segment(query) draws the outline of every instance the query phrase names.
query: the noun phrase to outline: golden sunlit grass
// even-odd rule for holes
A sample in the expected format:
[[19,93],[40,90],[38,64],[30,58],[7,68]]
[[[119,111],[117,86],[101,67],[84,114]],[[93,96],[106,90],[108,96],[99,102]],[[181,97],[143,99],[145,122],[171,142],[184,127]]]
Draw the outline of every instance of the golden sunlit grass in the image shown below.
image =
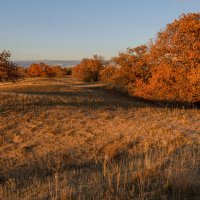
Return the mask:
[[200,199],[200,110],[161,107],[142,102],[105,89],[103,84],[86,84],[75,81],[70,78],[62,79],[42,79],[27,79],[15,85],[10,84],[0,85],[0,199],[8,200],[13,199],[22,199],[26,200],[31,199],[43,200],[48,199],[132,199]]

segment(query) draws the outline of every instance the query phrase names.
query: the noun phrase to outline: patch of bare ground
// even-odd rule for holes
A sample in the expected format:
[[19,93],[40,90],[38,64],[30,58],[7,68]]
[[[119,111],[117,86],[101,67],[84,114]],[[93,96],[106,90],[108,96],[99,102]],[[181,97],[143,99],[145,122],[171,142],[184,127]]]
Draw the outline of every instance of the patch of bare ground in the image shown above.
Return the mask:
[[76,81],[69,77],[65,79],[27,79],[14,85],[12,84],[0,85],[0,199],[8,200],[13,199],[42,199],[122,199],[200,199],[200,112],[196,109],[187,109],[159,107],[115,93],[105,89],[105,83],[93,83],[87,84]]

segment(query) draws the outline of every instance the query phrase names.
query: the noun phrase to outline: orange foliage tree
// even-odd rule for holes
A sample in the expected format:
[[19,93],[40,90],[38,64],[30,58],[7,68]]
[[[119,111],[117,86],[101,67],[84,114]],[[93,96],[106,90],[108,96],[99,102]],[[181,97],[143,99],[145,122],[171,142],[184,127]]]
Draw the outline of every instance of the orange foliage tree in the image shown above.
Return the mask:
[[57,66],[52,66],[51,68],[56,77],[64,77],[66,74],[65,70],[60,66],[58,65],[59,66],[55,65]]
[[149,56],[149,65],[151,68],[151,78],[149,78],[148,82],[144,82],[142,79],[137,80],[137,87],[133,94],[143,97],[151,99],[176,101],[195,102],[200,101],[200,74],[199,76],[200,68],[200,13],[190,13],[185,15],[181,15],[178,20],[176,20],[172,23],[167,25],[166,29],[158,33],[157,37],[155,41],[151,46]]
[[73,69],[72,73],[73,77],[74,77],[81,80],[88,82],[93,81],[98,81],[99,79],[99,72],[103,69],[104,63],[104,59],[100,56],[94,55],[93,58],[89,59],[90,58],[84,59],[82,60],[80,64],[76,65]]
[[116,74],[117,69],[116,67],[111,65],[109,65],[105,66],[100,72],[99,75],[100,79],[106,82],[113,82],[114,76],[114,74]]
[[44,63],[34,63],[32,64],[31,64],[27,71],[28,75],[32,77],[54,77],[56,76],[56,72],[52,69],[53,68]]
[[69,75],[67,76],[72,75],[72,67],[65,67],[63,68],[64,74],[65,75]]
[[19,68],[14,63],[9,60],[9,59],[11,55],[9,52],[5,51],[2,51],[4,52],[0,53],[0,82],[15,82],[21,78],[19,71]]
[[104,80],[112,83],[123,91],[127,91],[130,95],[139,96],[147,99],[160,100],[164,100],[184,102],[200,102],[200,13],[189,13],[182,15],[172,23],[168,24],[166,28],[158,33],[155,41],[151,42],[149,46],[144,45],[133,48],[129,48],[125,53],[121,53],[112,59],[112,65],[101,71],[101,76]]
[[149,69],[147,65],[148,55],[148,48],[146,45],[142,45],[135,48],[128,48],[126,52],[122,52],[117,56],[113,58],[112,59],[112,65],[109,66],[101,72],[101,76],[103,80],[113,83],[115,87],[128,92],[134,88],[135,86],[135,82],[138,78],[142,78],[145,81],[148,77],[149,73]]

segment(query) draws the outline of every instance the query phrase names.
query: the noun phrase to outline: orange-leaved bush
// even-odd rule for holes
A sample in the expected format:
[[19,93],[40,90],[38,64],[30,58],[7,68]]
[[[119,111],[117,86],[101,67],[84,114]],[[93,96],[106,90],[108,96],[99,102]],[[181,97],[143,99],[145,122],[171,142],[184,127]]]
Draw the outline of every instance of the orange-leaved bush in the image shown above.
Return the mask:
[[72,73],[73,77],[81,80],[86,82],[97,81],[99,80],[99,72],[103,69],[104,63],[104,59],[100,56],[94,55],[94,57],[89,59],[90,58],[84,59],[82,60],[80,64],[76,65],[73,69]]
[[71,68],[62,68],[61,66],[57,65],[51,66],[44,63],[33,63],[28,67],[27,72],[27,74],[31,77],[47,77],[51,78],[56,77],[66,77],[67,75],[71,75]]
[[65,67],[64,69],[63,67],[64,75],[69,75],[67,76],[72,75],[72,67]]
[[167,25],[166,29],[158,33],[157,37],[154,43],[152,43],[149,54],[149,63],[151,76],[146,83],[142,79],[137,79],[136,90],[134,90],[134,94],[145,98],[157,100],[167,100],[171,101],[192,102],[196,102],[200,101],[200,74],[199,76],[200,68],[200,13],[190,13],[185,15],[181,15],[178,20],[176,20],[172,23]]
[[106,66],[101,70],[99,74],[100,80],[102,80],[106,82],[112,82],[114,77],[114,75],[117,70],[118,69],[114,66],[108,65]]
[[56,72],[48,65],[44,63],[35,63],[31,64],[27,70],[28,75],[32,77],[54,77],[56,76]]
[[1,53],[0,54],[0,82],[15,82],[21,78],[22,76],[20,74],[18,66],[14,64],[14,63],[9,60],[10,56],[11,56],[10,52],[4,51]]
[[104,79],[107,81],[112,82],[115,87],[124,91],[130,92],[128,91],[135,87],[135,83],[138,78],[142,78],[144,81],[148,78],[149,74],[149,68],[147,64],[148,58],[148,48],[146,45],[142,45],[134,48],[128,48],[126,52],[122,52],[117,56],[112,58],[112,66],[109,66],[108,69],[104,69],[102,72],[102,79]]

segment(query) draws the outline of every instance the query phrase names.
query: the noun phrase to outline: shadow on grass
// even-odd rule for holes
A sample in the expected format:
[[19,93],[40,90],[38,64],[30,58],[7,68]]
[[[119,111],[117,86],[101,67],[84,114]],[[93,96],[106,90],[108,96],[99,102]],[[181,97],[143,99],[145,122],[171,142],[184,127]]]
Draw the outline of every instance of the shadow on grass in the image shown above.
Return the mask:
[[[110,110],[114,111],[119,109],[119,108],[123,109],[127,109],[143,107],[147,107],[148,104],[137,101],[129,97],[123,96],[120,97],[115,94],[113,94],[109,91],[102,89],[102,87],[96,87],[92,89],[89,88],[79,91],[71,92],[33,92],[33,91],[9,93],[1,93],[0,96],[2,95],[7,99],[0,109],[0,112],[3,112],[7,110],[16,110],[20,111],[21,110],[25,111],[27,110],[44,108],[46,107],[51,108],[59,106],[60,107],[70,107],[82,109],[93,110],[101,109],[101,108]],[[26,94],[28,98],[26,101],[26,96],[22,96]],[[20,101],[20,97],[22,97],[22,101]],[[15,99],[13,103],[11,102]],[[10,102],[9,100],[10,97]]]
[[[1,170],[0,177],[0,184],[4,184],[11,177],[21,182],[29,180],[32,177],[37,177],[37,179],[44,180],[48,177],[58,172],[61,173],[65,171],[69,172],[67,173],[72,173],[77,172],[75,173],[78,177],[81,171],[81,173],[83,173],[88,171],[93,172],[98,171],[102,171],[102,165],[100,162],[96,162],[93,160],[91,160],[79,162],[74,159],[67,157],[64,155],[56,155],[58,156],[48,154],[43,157],[38,158],[38,156],[34,154],[34,151],[28,153],[32,155],[32,159],[26,164],[12,168],[4,170]],[[60,161],[58,162],[62,165],[59,165],[57,161]]]
[[[56,173],[61,173],[65,172],[69,173],[74,174],[73,183],[77,182],[79,179],[81,174],[88,173],[90,174],[94,172],[98,172],[98,174],[103,174],[104,162],[103,160],[98,160],[94,159],[88,160],[80,160],[80,156],[76,155],[76,156],[70,154],[70,150],[69,150],[63,154],[58,154],[54,152],[50,152],[42,157],[38,157],[34,152],[34,150],[30,147],[26,147],[23,152],[27,154],[27,157],[30,157],[29,162],[20,166],[14,166],[10,168],[0,169],[0,184],[4,184],[10,178],[14,178],[20,183],[25,182],[26,184],[29,179],[33,177],[37,177],[37,179],[44,180],[48,177]],[[119,156],[113,158],[108,162],[110,166],[120,163],[126,166],[127,163],[131,162],[132,158],[125,154],[119,154]],[[74,149],[71,150],[74,151]]]
[[200,101],[192,103],[188,102],[173,101],[161,100],[154,100],[146,99],[141,97],[135,96],[131,96],[127,93],[116,89],[111,89],[106,86],[101,86],[97,87],[86,87],[92,90],[98,90],[106,92],[110,94],[111,95],[115,96],[119,98],[123,98],[128,100],[126,101],[139,102],[144,103],[146,106],[151,107],[167,108],[176,109],[174,108],[183,109],[194,109],[192,108],[200,109]]

